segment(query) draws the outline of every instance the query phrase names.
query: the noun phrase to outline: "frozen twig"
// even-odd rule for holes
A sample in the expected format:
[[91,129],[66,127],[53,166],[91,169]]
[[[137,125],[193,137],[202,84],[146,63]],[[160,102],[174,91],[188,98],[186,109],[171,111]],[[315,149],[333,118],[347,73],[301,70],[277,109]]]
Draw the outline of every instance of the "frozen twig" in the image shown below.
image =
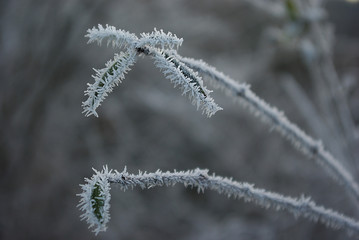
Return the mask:
[[197,188],[198,193],[202,192],[206,189],[213,190],[221,194],[238,199],[243,199],[247,202],[252,202],[265,208],[271,208],[286,211],[297,217],[301,216],[309,219],[315,222],[320,222],[334,229],[344,229],[350,234],[359,235],[359,223],[353,219],[335,211],[317,205],[307,197],[294,198],[271,192],[261,189],[255,188],[253,184],[238,182],[228,178],[208,174],[208,170],[204,170],[198,169],[185,171],[163,172],[159,170],[153,173],[140,172],[137,175],[128,173],[125,168],[122,172],[114,171],[108,171],[108,167],[104,167],[102,171],[96,171],[91,179],[85,179],[86,184],[81,185],[83,192],[78,194],[81,198],[79,206],[83,213],[82,218],[86,219],[96,234],[107,229],[106,225],[110,219],[109,212],[110,205],[109,202],[111,198],[109,184],[118,184],[120,189],[124,191],[130,188],[132,189],[137,186],[143,189],[146,189],[158,186],[172,186],[178,183],[182,183],[186,187]]
[[339,181],[359,200],[359,186],[354,180],[352,176],[336,158],[329,152],[325,150],[320,140],[315,140],[307,134],[296,125],[288,120],[288,118],[283,113],[260,98],[252,91],[250,89],[249,85],[243,83],[239,83],[224,74],[201,60],[196,60],[191,58],[187,58],[176,55],[176,57],[193,69],[203,74],[208,76],[212,79],[227,92],[231,95],[240,100],[240,103],[249,108],[252,113],[268,124],[279,132],[287,139],[298,149],[305,153],[308,156],[313,158],[329,172],[333,177]]

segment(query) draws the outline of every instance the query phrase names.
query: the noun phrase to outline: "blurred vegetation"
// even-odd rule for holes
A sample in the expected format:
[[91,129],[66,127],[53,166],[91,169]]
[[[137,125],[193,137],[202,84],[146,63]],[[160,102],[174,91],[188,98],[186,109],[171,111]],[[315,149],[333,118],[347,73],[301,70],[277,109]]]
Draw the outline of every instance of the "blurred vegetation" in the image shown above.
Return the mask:
[[[140,1],[42,1],[6,0],[0,2],[0,192],[0,239],[94,239],[85,222],[80,222],[77,198],[83,178],[92,175],[92,167],[98,168],[107,163],[110,168],[121,169],[126,165],[129,171],[186,169],[200,167],[237,180],[255,183],[258,187],[292,196],[308,195],[319,203],[359,219],[359,214],[348,195],[317,166],[297,152],[276,133],[272,133],[256,119],[218,90],[213,91],[213,97],[224,110],[209,119],[202,115],[156,70],[148,59],[141,59],[122,83],[99,108],[99,118],[83,116],[81,107],[87,82],[91,82],[92,67],[101,68],[106,60],[112,57],[113,50],[86,44],[85,34],[87,29],[99,23],[112,25],[136,34],[162,28],[184,38],[180,53],[185,56],[203,59],[235,79],[248,82],[259,95],[280,109],[307,132],[323,141],[358,179],[359,153],[358,135],[359,113],[359,5],[340,1],[236,1],[232,0],[214,1],[164,0]],[[179,186],[172,189],[153,189],[142,191],[114,192],[111,204],[112,218],[107,232],[99,235],[100,239],[340,239],[348,239],[344,232],[330,230],[321,225],[280,213],[268,211],[206,192],[203,196]],[[280,13],[286,2],[290,16]],[[312,12],[305,9],[321,10]]]

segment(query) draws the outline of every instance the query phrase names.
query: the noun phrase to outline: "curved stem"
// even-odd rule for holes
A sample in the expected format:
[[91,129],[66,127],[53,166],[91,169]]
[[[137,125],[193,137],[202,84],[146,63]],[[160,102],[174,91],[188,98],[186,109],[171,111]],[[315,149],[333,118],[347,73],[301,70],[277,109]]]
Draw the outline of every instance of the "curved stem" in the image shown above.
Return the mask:
[[237,182],[230,179],[208,174],[208,170],[197,169],[184,172],[164,172],[158,171],[154,173],[149,173],[129,174],[126,169],[122,172],[108,173],[108,182],[113,183],[120,184],[120,189],[125,190],[138,186],[143,189],[158,186],[172,186],[179,182],[187,186],[196,187],[199,192],[204,192],[205,189],[209,189],[225,195],[239,199],[243,198],[247,202],[251,201],[263,207],[286,211],[292,214],[296,217],[300,216],[305,217],[313,221],[323,223],[335,229],[344,229],[351,234],[359,234],[359,223],[353,219],[337,212],[317,205],[309,198],[301,197],[298,199],[281,195],[277,193],[269,192],[263,189],[254,188],[253,184]]

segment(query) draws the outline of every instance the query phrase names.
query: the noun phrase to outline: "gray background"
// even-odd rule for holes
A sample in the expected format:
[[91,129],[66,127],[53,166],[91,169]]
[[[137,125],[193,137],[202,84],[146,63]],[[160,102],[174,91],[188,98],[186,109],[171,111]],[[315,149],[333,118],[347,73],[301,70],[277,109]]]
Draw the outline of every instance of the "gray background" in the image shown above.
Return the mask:
[[[275,19],[244,1],[225,0],[217,1],[162,0],[140,1],[36,1],[6,0],[0,2],[0,223],[0,239],[252,239],[348,239],[344,231],[336,231],[302,218],[297,219],[286,213],[263,209],[252,204],[227,198],[208,191],[204,194],[179,186],[146,190],[135,189],[124,193],[112,187],[111,218],[108,231],[95,237],[79,219],[80,212],[76,207],[79,199],[76,195],[84,178],[92,175],[92,167],[99,169],[106,164],[111,168],[122,170],[126,165],[129,172],[163,170],[205,168],[219,175],[230,176],[237,180],[253,183],[258,187],[292,196],[309,195],[318,203],[358,218],[357,206],[346,192],[316,164],[297,151],[286,141],[218,89],[212,95],[216,102],[225,109],[209,119],[202,115],[154,66],[150,58],[140,58],[124,81],[104,102],[98,111],[100,118],[83,116],[81,107],[87,82],[92,82],[93,68],[102,68],[105,62],[113,56],[114,50],[105,46],[87,45],[86,30],[99,23],[113,25],[137,34],[152,31],[154,27],[175,33],[185,41],[178,52],[185,56],[203,59],[236,80],[249,82],[256,93],[270,103],[283,110],[289,117],[306,131],[330,146],[338,146],[333,155],[340,155],[348,139],[331,135],[325,124],[329,116],[304,114],[303,108],[288,90],[287,79],[298,84],[316,109],[317,100],[312,81],[298,53],[273,42],[266,33],[273,27],[281,28],[286,23]],[[337,1],[329,1],[325,6],[335,29],[334,62],[346,94],[349,107],[355,124],[359,124],[359,6]],[[358,140],[352,142],[352,160],[343,160],[343,164],[357,177]],[[314,126],[319,123],[327,136],[316,134]]]

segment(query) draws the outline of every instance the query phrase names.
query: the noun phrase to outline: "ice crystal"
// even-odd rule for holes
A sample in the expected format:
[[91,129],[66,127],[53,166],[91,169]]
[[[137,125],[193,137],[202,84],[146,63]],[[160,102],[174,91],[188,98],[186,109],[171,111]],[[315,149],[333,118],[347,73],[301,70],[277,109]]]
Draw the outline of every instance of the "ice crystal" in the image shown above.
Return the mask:
[[141,38],[139,40],[137,44],[138,47],[142,47],[146,45],[149,46],[155,47],[159,45],[161,49],[169,48],[171,49],[175,47],[177,48],[182,45],[183,39],[178,37],[170,32],[166,33],[161,29],[159,31],[155,28],[153,32],[149,33],[142,33],[140,34]]

